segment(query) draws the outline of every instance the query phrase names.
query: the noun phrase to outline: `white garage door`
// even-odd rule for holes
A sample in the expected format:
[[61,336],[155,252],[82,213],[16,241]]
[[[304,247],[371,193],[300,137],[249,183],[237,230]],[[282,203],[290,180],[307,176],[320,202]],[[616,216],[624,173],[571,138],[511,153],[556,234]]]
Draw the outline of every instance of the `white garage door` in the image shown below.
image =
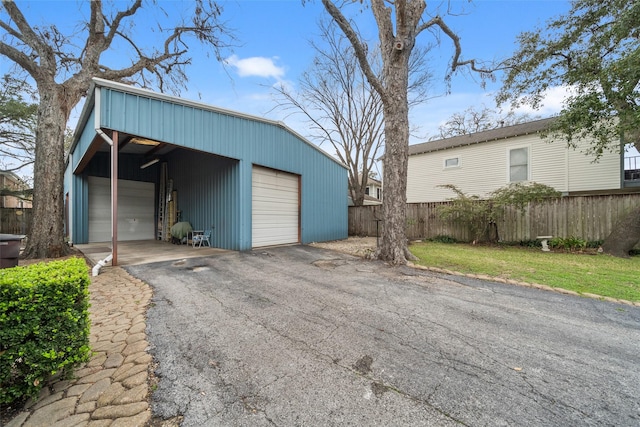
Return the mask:
[[[118,180],[118,241],[137,240],[154,240],[154,191],[155,187],[153,183],[123,180]],[[111,242],[111,199],[110,178],[89,177],[89,242]]]
[[259,247],[299,242],[299,179],[297,175],[260,167],[254,166],[252,176],[252,247]]

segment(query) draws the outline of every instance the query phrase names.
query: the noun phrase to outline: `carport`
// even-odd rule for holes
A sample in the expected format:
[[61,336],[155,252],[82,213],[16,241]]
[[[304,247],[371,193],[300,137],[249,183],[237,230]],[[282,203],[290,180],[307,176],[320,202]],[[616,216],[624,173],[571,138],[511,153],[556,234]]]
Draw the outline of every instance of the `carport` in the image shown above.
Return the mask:
[[[182,262],[187,259],[199,257],[208,257],[230,252],[223,249],[207,247],[200,248],[189,245],[170,245],[158,240],[142,240],[138,241],[121,241],[118,243],[119,265],[124,266],[141,265],[159,262],[170,261],[177,261]],[[100,261],[108,257],[111,252],[110,242],[98,243],[79,244],[75,247],[82,252],[85,257],[89,259],[91,263],[95,265]]]
[[233,250],[245,250],[266,246],[342,239],[347,237],[347,170],[341,163],[281,123],[100,79],[94,79],[74,136],[65,174],[66,221],[69,240],[75,244],[111,243],[113,266],[118,264],[118,242],[156,240],[164,242],[170,240],[170,227],[177,221],[189,222],[194,230],[211,234],[212,247]]

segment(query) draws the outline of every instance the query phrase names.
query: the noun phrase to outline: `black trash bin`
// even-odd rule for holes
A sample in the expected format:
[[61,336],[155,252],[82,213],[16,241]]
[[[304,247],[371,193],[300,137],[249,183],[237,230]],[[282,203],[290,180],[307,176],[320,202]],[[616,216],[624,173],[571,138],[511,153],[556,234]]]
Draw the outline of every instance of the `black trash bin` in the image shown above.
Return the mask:
[[11,234],[0,234],[0,268],[5,268],[16,267],[18,264],[18,260],[20,252],[21,240],[26,236]]

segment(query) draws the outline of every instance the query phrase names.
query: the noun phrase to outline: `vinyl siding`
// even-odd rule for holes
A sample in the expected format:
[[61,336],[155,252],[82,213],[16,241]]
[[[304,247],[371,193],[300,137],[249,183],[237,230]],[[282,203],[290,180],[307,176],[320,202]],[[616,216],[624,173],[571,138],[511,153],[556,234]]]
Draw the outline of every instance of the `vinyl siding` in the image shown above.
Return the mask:
[[[483,197],[489,193],[509,183],[509,150],[522,147],[529,147],[529,173],[530,181],[548,185],[563,193],[579,191],[615,189],[620,188],[620,156],[616,153],[606,153],[598,164],[591,163],[593,159],[576,150],[568,149],[564,143],[559,141],[549,143],[534,133],[505,139],[413,155],[409,156],[408,166],[407,199],[408,203],[433,202],[448,200],[454,196],[452,191],[437,186],[452,184],[467,194]],[[460,167],[444,168],[444,160],[453,157],[460,157]]]
[[605,153],[598,162],[594,162],[594,157],[575,150],[569,150],[569,157],[570,169],[568,178],[570,191],[586,191],[616,189],[621,188],[621,162],[619,153]]

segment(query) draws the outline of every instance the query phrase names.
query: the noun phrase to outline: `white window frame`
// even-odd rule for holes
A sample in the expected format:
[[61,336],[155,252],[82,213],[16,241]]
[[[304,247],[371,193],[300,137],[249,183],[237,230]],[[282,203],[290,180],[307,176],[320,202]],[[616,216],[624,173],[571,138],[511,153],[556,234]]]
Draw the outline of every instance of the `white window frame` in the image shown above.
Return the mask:
[[[460,168],[462,165],[462,158],[459,154],[458,156],[447,157],[443,159],[443,169],[451,169]],[[453,159],[457,160],[457,164],[455,165],[447,165],[447,161],[451,160],[455,160]]]
[[[506,153],[506,182],[508,183],[527,182],[531,181],[531,144],[526,144],[528,145],[512,146],[507,148]],[[527,149],[527,176],[525,180],[521,181],[511,181],[511,151],[520,149]]]

